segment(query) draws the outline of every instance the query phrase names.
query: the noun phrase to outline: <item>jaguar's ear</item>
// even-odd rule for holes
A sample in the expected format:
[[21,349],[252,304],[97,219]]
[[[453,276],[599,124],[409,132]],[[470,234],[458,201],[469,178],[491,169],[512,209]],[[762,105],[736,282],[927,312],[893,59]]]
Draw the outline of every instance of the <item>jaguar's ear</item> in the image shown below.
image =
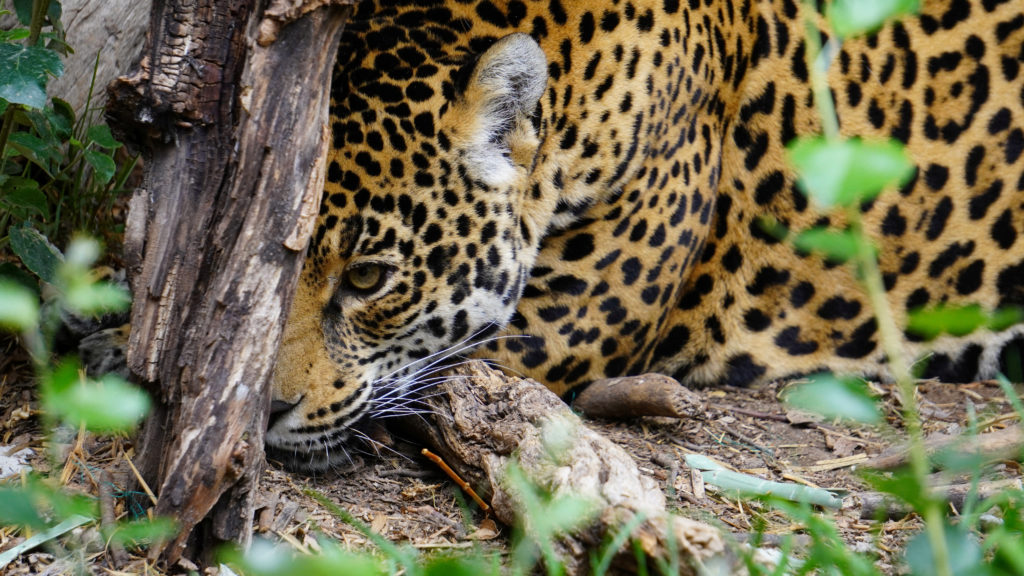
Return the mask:
[[457,130],[462,137],[470,167],[478,178],[491,185],[499,186],[516,178],[516,169],[530,164],[539,144],[538,138],[530,120],[545,89],[547,78],[547,60],[539,45],[528,34],[514,33],[500,39],[481,55],[475,65],[458,104],[461,113],[457,115],[463,124]]

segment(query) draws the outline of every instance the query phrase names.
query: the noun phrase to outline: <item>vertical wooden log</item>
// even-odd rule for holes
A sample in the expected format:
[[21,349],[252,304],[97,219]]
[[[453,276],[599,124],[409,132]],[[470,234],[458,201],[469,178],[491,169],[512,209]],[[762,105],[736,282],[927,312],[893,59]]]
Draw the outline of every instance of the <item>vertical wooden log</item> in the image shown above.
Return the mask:
[[108,119],[144,148],[146,160],[144,184],[132,200],[126,234],[126,256],[133,281],[132,331],[128,356],[130,368],[145,381],[153,382],[159,406],[141,432],[138,461],[150,485],[159,489],[156,513],[177,519],[181,534],[152,556],[173,564],[183,554],[197,559],[224,540],[248,544],[256,483],[262,468],[268,384],[283,326],[319,204],[328,135],[326,125],[331,70],[348,0],[155,0],[142,69],[111,84]]

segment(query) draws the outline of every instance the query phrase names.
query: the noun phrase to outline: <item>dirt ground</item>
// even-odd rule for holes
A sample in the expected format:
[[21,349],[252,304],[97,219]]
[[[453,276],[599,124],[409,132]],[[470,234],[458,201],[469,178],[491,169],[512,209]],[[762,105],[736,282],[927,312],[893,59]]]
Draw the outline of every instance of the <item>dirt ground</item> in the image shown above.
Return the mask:
[[[789,413],[777,399],[784,382],[752,389],[720,388],[699,391],[708,408],[703,417],[687,420],[644,418],[628,422],[591,421],[587,423],[630,453],[643,473],[655,479],[666,492],[673,512],[714,524],[743,541],[763,524],[768,546],[779,536],[797,533],[796,546],[807,543],[797,527],[779,513],[717,494],[711,487],[702,485],[682,461],[687,453],[705,454],[735,469],[771,480],[797,482],[840,491],[847,495],[841,510],[829,513],[850,548],[877,554],[877,565],[886,573],[900,573],[900,549],[921,526],[915,516],[878,521],[861,519],[861,497],[868,489],[856,472],[868,459],[899,443],[899,436],[874,429],[810,421],[805,415]],[[397,437],[393,445],[379,454],[358,457],[349,468],[318,477],[294,476],[270,464],[263,477],[255,535],[302,550],[317,550],[316,537],[323,535],[354,549],[370,545],[359,531],[335,517],[305,493],[307,489],[319,491],[384,537],[425,550],[454,550],[479,546],[502,553],[507,549],[509,529],[503,527],[493,539],[476,530],[484,517],[478,512],[464,512],[467,498],[436,466],[420,456],[418,447]],[[70,490],[99,497],[101,492],[112,495],[115,514],[124,518],[142,513],[146,494],[123,492],[130,483],[132,447],[128,439],[65,437],[61,469],[53,471],[46,457],[27,358],[9,339],[0,339],[0,447],[31,448],[36,455],[30,464],[39,472],[56,474]],[[972,406],[985,431],[1006,427],[1016,419],[999,386],[989,381],[959,386],[926,381],[919,386],[919,400],[928,435],[956,434],[967,427],[967,406]],[[92,527],[76,530],[67,550],[94,574],[159,573],[142,558],[129,553],[116,559]],[[68,559],[59,560],[44,547],[24,554],[0,574],[60,574],[72,569]],[[1021,480],[1020,464],[1010,460],[994,463],[982,480]],[[874,385],[890,424],[898,427],[892,386]],[[0,529],[0,552],[22,541],[22,536],[12,529]],[[964,479],[942,477],[935,481],[947,485]],[[194,568],[186,562],[175,570]]]

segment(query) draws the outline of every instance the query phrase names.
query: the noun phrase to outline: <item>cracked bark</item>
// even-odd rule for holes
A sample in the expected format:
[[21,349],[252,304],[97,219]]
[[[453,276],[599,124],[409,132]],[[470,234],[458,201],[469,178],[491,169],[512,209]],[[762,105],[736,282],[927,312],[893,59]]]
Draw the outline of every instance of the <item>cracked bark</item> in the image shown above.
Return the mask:
[[173,565],[182,555],[201,561],[221,542],[249,543],[254,491],[262,467],[268,384],[279,340],[318,207],[328,135],[326,125],[331,68],[349,0],[162,0],[155,0],[141,68],[109,86],[108,120],[122,136],[143,150],[146,162],[144,182],[131,201],[124,245],[134,296],[128,362],[135,375],[148,384],[158,406],[140,431],[137,464],[158,497],[155,513],[176,518],[181,532],[172,541],[152,549],[151,557]]

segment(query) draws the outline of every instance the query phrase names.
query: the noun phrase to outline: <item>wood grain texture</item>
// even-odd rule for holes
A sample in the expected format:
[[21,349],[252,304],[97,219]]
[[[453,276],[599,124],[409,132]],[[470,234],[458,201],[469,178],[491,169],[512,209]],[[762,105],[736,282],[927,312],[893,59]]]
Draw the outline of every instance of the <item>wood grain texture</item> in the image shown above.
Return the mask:
[[[506,524],[523,523],[528,531],[532,519],[519,515],[522,508],[517,495],[505,482],[507,468],[514,461],[541,489],[556,495],[569,494],[591,499],[599,511],[592,523],[556,542],[557,551],[566,563],[570,574],[588,574],[590,554],[638,513],[645,518],[632,535],[648,558],[665,558],[670,550],[678,550],[682,556],[684,573],[693,569],[693,563],[719,563],[728,561],[724,542],[717,530],[705,524],[666,513],[666,500],[654,480],[642,474],[630,456],[609,440],[586,427],[557,396],[536,381],[507,376],[491,369],[479,361],[451,370],[457,376],[438,386],[423,402],[429,407],[423,417],[404,418],[402,424],[436,451],[490,503],[497,518]],[[569,430],[568,440],[554,458],[544,438],[551,423]],[[632,549],[626,547],[616,558],[616,568],[628,571],[635,567]]]
[[112,84],[108,116],[146,152],[144,185],[132,200],[126,235],[126,257],[133,280],[132,330],[128,358],[131,369],[151,386],[159,405],[140,433],[139,465],[151,486],[159,487],[156,513],[176,518],[181,533],[162,550],[155,546],[152,555],[172,564],[183,554],[201,560],[221,541],[249,542],[255,489],[262,466],[269,382],[283,326],[315,218],[322,186],[330,76],[346,10],[333,5],[298,13],[298,19],[281,26],[275,41],[264,46],[255,43],[265,7],[254,0],[161,2],[155,6],[146,55],[139,71]]

